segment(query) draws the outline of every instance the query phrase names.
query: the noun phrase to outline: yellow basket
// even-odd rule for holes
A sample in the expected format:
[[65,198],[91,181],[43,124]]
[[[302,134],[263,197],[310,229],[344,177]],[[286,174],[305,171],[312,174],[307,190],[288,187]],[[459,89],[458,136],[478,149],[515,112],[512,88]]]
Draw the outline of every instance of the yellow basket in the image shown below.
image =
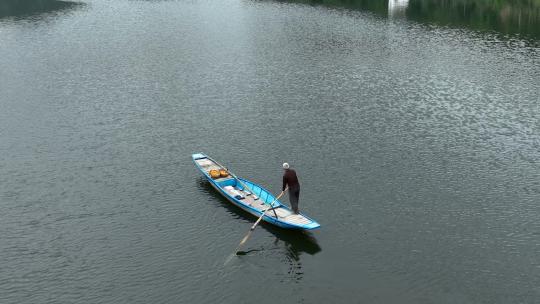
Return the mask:
[[220,171],[218,170],[212,169],[214,170],[210,170],[209,173],[212,178],[216,179],[221,177]]

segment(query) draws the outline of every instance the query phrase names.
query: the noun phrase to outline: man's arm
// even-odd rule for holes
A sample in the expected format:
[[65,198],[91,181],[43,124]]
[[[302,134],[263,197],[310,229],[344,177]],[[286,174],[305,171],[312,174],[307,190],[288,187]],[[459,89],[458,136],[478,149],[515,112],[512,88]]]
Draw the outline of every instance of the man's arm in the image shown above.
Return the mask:
[[286,175],[283,175],[283,178],[282,191],[284,191],[287,184],[287,180]]

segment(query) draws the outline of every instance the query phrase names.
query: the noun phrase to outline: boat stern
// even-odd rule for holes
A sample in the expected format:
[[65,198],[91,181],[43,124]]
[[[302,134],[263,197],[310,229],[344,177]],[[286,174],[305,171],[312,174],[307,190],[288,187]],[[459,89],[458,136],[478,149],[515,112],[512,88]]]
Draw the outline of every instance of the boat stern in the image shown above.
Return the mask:
[[202,153],[194,153],[196,154],[192,154],[192,159],[194,160],[206,158],[208,157],[204,154]]

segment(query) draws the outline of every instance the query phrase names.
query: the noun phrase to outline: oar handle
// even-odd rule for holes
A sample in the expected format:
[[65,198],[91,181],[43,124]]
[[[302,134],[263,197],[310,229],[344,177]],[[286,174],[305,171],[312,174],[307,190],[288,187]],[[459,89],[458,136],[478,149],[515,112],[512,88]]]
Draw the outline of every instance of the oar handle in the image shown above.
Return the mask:
[[246,243],[250,236],[253,231],[262,219],[264,216],[266,211],[272,208],[272,204],[284,194],[285,190],[283,190],[274,200],[271,204],[271,207],[267,209],[263,210],[261,215],[254,224],[253,224],[248,232],[241,241],[237,247],[235,251],[235,254],[237,254],[242,246],[242,245]]
[[273,208],[274,201],[275,203],[285,192],[288,188],[288,186],[286,186],[286,188],[276,197],[275,198],[270,204],[270,208],[269,209]]
[[270,204],[270,207],[264,210],[263,210],[261,215],[251,228],[251,230],[254,230],[255,228],[262,219],[264,216],[266,211],[267,211],[273,208],[273,206],[274,202],[278,200],[285,192],[285,191],[287,188],[281,192]]

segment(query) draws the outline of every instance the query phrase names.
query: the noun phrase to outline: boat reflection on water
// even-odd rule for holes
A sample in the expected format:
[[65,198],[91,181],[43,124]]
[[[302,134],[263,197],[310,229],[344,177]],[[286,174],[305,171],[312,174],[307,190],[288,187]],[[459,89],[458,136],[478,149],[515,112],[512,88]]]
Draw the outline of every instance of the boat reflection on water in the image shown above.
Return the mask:
[[[265,222],[261,222],[260,227],[275,236],[275,239],[273,243],[274,247],[283,248],[286,256],[291,262],[299,262],[302,253],[313,255],[321,251],[321,248],[318,244],[314,236],[308,231],[288,230],[274,226]],[[207,180],[201,177],[197,181],[198,186],[205,192],[214,197],[232,214],[240,218],[253,220],[255,218],[252,215],[233,205],[213,188]],[[244,255],[255,252],[266,250],[263,248],[249,248],[239,253]]]
[[[288,266],[285,276],[280,277],[280,280],[285,281],[293,281],[298,282],[302,280],[304,273],[300,256],[304,253],[313,255],[321,251],[321,248],[318,244],[315,238],[309,231],[303,231],[287,230],[277,227],[275,227],[270,224],[263,222],[262,228],[274,235],[275,238],[271,246],[264,246],[239,252],[238,255],[247,255],[259,252],[271,252],[275,250],[282,251],[284,254],[281,261],[283,264]],[[236,209],[240,209],[228,204],[226,208]],[[231,212],[244,212],[241,210],[231,210]]]
[[299,260],[302,253],[313,255],[321,251],[321,249],[313,235],[308,231],[290,231],[270,226],[271,227],[265,227],[269,232],[275,235],[274,246],[277,248],[283,248],[285,252],[285,260],[284,262],[288,264],[287,279],[299,282],[303,277],[302,262]]

